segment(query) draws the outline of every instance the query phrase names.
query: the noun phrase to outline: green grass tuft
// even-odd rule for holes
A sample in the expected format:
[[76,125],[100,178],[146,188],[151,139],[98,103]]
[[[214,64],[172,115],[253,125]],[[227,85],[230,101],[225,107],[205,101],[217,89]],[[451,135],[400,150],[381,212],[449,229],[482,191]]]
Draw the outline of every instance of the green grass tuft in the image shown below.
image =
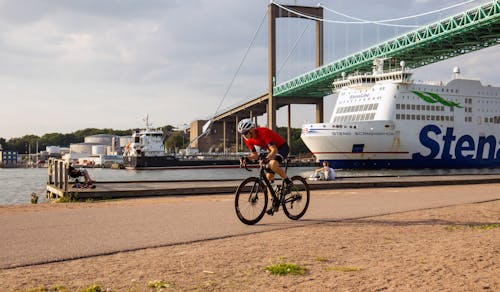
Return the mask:
[[472,225],[450,225],[443,227],[448,231],[452,231],[463,230],[468,227],[469,228],[477,230],[491,230],[500,227],[500,223],[489,223],[491,224]]
[[168,282],[161,280],[159,280],[149,281],[148,286],[149,288],[156,289],[156,291],[159,291],[163,289],[161,288],[170,288],[174,287],[174,284],[170,282]]
[[89,286],[89,287],[78,290],[78,292],[101,292],[103,291],[99,285],[97,284],[93,284],[95,285]]
[[348,272],[352,272],[359,271],[362,269],[357,267],[351,267],[337,266],[333,266],[331,267],[326,268],[326,270],[333,271]]
[[305,268],[292,263],[280,263],[278,264],[272,265],[265,267],[265,270],[269,272],[274,275],[286,275],[290,274],[295,275],[303,275],[307,272]]

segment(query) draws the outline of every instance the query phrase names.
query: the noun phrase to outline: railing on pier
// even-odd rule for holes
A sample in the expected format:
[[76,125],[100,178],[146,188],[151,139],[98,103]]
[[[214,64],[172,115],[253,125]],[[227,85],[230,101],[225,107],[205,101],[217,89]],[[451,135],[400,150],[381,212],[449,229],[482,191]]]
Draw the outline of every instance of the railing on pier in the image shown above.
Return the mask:
[[48,167],[47,195],[47,197],[52,198],[55,196],[63,196],[68,191],[69,171],[69,163],[61,159],[49,158]]

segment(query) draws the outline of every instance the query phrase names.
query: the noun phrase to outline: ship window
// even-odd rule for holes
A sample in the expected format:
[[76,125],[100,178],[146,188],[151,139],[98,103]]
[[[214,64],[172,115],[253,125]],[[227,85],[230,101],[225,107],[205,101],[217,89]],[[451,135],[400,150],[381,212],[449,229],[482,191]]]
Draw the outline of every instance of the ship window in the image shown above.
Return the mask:
[[406,114],[406,120],[410,120],[410,115],[408,114]]
[[406,104],[406,109],[409,110],[410,110],[410,104]]
[[431,106],[431,111],[435,111],[435,106]]
[[353,144],[352,151],[354,153],[359,153],[363,152],[364,146],[364,144]]
[[413,103],[411,106],[412,111],[413,109],[414,111],[416,107]]
[[420,115],[416,115],[416,120],[420,120]]
[[375,116],[375,113],[371,113],[370,115],[370,119],[373,120]]
[[415,114],[412,114],[411,117],[412,120],[415,120]]

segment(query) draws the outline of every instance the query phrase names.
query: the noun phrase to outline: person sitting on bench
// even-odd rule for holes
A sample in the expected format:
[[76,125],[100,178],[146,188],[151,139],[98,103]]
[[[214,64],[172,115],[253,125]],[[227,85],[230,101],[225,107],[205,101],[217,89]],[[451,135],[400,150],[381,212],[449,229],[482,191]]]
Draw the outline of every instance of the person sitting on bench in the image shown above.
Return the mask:
[[87,185],[91,185],[96,182],[95,181],[91,179],[89,173],[88,175],[88,171],[82,168],[76,169],[78,168],[74,168],[72,164],[70,162],[69,169],[69,176],[76,179],[80,177],[84,177],[84,184]]

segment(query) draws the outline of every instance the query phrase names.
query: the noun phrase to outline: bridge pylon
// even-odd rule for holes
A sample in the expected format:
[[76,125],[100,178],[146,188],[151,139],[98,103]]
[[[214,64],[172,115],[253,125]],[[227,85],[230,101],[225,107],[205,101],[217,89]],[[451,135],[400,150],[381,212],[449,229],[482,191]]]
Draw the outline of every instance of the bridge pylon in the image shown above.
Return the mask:
[[[273,89],[276,85],[276,19],[285,17],[292,18],[306,18],[290,11],[294,11],[305,15],[312,16],[318,19],[323,19],[323,7],[313,7],[289,5],[283,5],[280,7],[272,3],[268,5],[268,85],[267,124],[270,129],[276,130],[277,126],[276,123],[277,97],[274,96]],[[314,20],[316,23],[315,43],[316,61],[316,67],[323,66],[323,22],[319,20]],[[316,122],[323,122],[323,97],[319,98],[311,98],[310,102],[305,103],[316,104]],[[291,120],[290,106],[294,100],[290,99],[287,103],[288,107],[288,124],[290,128],[290,118]],[[288,141],[290,144],[290,130],[288,128]]]

